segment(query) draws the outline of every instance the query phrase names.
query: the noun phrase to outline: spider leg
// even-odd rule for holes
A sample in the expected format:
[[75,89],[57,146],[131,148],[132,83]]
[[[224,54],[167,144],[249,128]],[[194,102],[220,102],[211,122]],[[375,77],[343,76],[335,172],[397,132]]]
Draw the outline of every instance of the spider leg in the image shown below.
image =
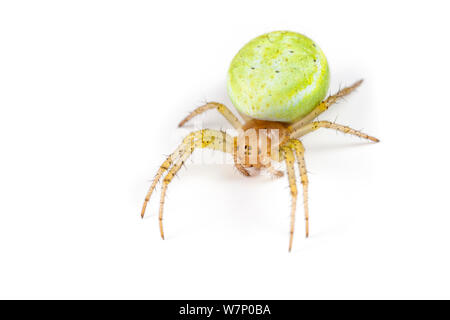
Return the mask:
[[180,156],[173,166],[164,177],[161,192],[160,206],[159,211],[159,226],[162,239],[164,239],[163,222],[163,212],[166,192],[169,184],[185,162],[194,151],[197,148],[209,148],[218,151],[233,153],[234,141],[232,137],[221,131],[206,129],[190,133],[183,141],[183,147]]
[[221,143],[225,142],[226,144],[222,146],[221,151],[225,151],[231,153],[232,148],[233,147],[229,145],[233,138],[220,131],[212,130],[205,129],[205,130],[196,131],[191,133],[184,138],[182,142],[173,153],[169,155],[160,167],[146,195],[142,209],[141,213],[141,217],[144,217],[147,205],[154,190],[157,184],[163,175],[174,163],[178,159],[183,155],[187,147],[193,144],[192,140],[208,136],[218,136],[222,137],[215,144],[217,148]]
[[302,127],[311,122],[318,116],[322,113],[326,111],[329,107],[335,103],[340,99],[354,91],[356,88],[360,86],[364,79],[362,79],[349,86],[339,90],[336,94],[330,96],[326,99],[320,103],[320,104],[304,117],[292,124],[289,128],[292,130]]
[[377,138],[373,137],[361,132],[351,128],[347,126],[336,124],[329,121],[315,121],[297,129],[291,132],[290,137],[292,139],[299,138],[307,134],[320,128],[327,128],[336,130],[344,133],[353,135],[376,142],[380,142]]
[[194,110],[186,117],[179,123],[178,127],[182,127],[183,125],[194,117],[208,110],[213,109],[217,109],[235,129],[238,129],[242,127],[241,123],[235,115],[224,105],[220,103],[215,102],[211,102],[199,107]]
[[168,185],[184,163],[192,153],[194,150],[194,144],[192,144],[189,148],[188,147],[175,165],[174,165],[164,178],[162,187],[161,192],[160,204],[159,213],[159,226],[161,237],[164,241],[163,220],[163,212],[165,199],[165,195],[167,190]]
[[174,162],[179,157],[183,154],[186,147],[194,136],[195,132],[189,134],[171,155],[169,155],[160,167],[146,195],[141,212],[141,217],[143,218],[145,214],[146,208],[152,194],[157,184],[161,178],[164,173],[171,167]]
[[304,157],[304,147],[301,141],[293,139],[289,141],[290,144],[295,151],[301,178],[301,182],[303,186],[303,199],[304,207],[306,235],[307,239],[309,236],[309,219],[308,196],[308,182],[309,184],[306,167],[306,163]]
[[287,170],[289,184],[292,200],[291,214],[290,231],[289,251],[291,251],[293,242],[293,238],[295,225],[296,201],[297,201],[297,188],[295,174],[294,164],[295,160],[294,155],[290,147],[284,147],[283,149]]

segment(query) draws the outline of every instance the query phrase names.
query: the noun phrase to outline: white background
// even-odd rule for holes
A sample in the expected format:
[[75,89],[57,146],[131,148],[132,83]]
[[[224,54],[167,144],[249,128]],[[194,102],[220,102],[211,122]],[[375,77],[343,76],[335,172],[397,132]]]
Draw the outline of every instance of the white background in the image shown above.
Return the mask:
[[[449,9],[444,1],[227,1],[1,1],[0,13],[0,298],[269,298],[450,298],[450,238],[448,125],[450,121],[449,88]],[[231,104],[226,94],[225,79],[228,66],[235,53],[251,38],[272,30],[291,30],[306,34],[321,46],[328,58],[332,73],[331,92],[362,77],[366,83],[355,93],[320,117],[361,129],[381,139],[381,144],[371,144],[353,137],[324,130],[304,138],[310,182],[311,239],[305,240],[300,195],[293,253],[288,253],[290,199],[286,176],[276,181],[265,175],[249,179],[240,175],[232,166],[189,163],[169,187],[165,210],[166,241],[160,239],[157,224],[159,193],[154,194],[144,221],[139,216],[144,195],[159,165],[186,133],[175,128],[186,113],[209,99]],[[228,128],[227,123],[212,110],[202,118],[212,128]]]

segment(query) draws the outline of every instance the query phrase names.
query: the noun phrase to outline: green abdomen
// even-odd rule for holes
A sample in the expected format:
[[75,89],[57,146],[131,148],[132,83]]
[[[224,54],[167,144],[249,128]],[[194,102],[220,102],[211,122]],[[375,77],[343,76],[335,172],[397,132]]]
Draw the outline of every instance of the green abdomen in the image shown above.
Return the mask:
[[237,54],[232,61],[228,72],[227,87],[230,98],[238,111],[256,119],[275,121],[292,122],[302,117],[308,113],[324,99],[327,93],[329,85],[329,70],[326,58],[320,48],[310,39],[300,34],[286,31],[276,31],[257,37],[245,45]]

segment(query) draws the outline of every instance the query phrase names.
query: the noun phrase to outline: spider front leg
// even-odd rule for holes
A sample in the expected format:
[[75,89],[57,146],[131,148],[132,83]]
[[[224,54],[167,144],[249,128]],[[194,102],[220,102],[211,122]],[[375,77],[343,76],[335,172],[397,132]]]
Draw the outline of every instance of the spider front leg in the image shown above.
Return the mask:
[[327,128],[336,130],[344,133],[353,135],[375,142],[379,142],[379,139],[368,135],[357,130],[351,128],[347,126],[336,124],[329,121],[317,121],[308,124],[295,130],[290,133],[290,138],[293,139],[299,138],[307,134],[320,128]]
[[297,161],[301,178],[301,182],[303,187],[303,196],[304,208],[305,224],[305,228],[306,238],[310,237],[309,236],[309,219],[308,196],[308,183],[309,183],[307,175],[306,164],[304,157],[304,147],[302,143],[298,140],[293,139],[288,141],[289,145],[295,150]]
[[157,184],[164,173],[171,167],[175,160],[183,154],[186,147],[190,142],[192,138],[195,134],[195,131],[187,136],[176,150],[170,155],[166,159],[160,167],[146,195],[141,212],[141,217],[143,218],[145,214],[146,208],[152,194]]
[[295,216],[296,210],[297,194],[298,194],[296,182],[294,164],[295,160],[294,155],[290,147],[284,147],[282,150],[284,154],[287,171],[288,178],[289,184],[292,200],[290,229],[289,252],[290,252],[292,248],[293,240],[295,225]]
[[242,126],[241,122],[238,119],[226,106],[220,103],[215,102],[211,102],[197,108],[193,111],[185,118],[180,122],[178,126],[181,127],[187,122],[193,118],[194,117],[208,110],[213,109],[217,109],[225,118],[235,129],[240,129]]
[[[173,154],[168,157],[161,167],[153,183],[145,200],[142,215],[143,216],[148,201],[154,189],[154,187],[162,175],[161,171],[165,172],[167,167],[166,162],[174,164],[164,178],[161,193],[159,216],[159,226],[162,239],[164,239],[163,222],[163,211],[166,192],[169,184],[184,163],[186,161],[196,148],[209,148],[218,151],[230,153],[234,153],[234,138],[221,131],[206,129],[193,132],[187,136]],[[178,158],[174,158],[176,154]]]
[[194,151],[195,147],[199,145],[199,142],[194,142],[192,138],[191,145],[185,149],[183,154],[175,165],[171,169],[167,174],[163,180],[163,185],[162,185],[160,202],[159,215],[159,225],[161,237],[164,241],[163,218],[163,211],[165,199],[165,195],[169,184],[184,163],[189,157],[192,153]]

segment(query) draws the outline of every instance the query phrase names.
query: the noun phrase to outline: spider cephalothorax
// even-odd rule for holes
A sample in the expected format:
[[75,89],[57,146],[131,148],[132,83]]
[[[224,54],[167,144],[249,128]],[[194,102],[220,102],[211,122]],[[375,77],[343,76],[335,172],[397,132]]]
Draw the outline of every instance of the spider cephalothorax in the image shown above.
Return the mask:
[[319,128],[329,128],[376,142],[380,140],[348,127],[327,121],[314,121],[314,119],[342,97],[349,94],[361,84],[362,79],[325,99],[329,84],[329,68],[324,54],[312,40],[300,34],[286,31],[278,31],[269,33],[256,38],[244,46],[234,58],[229,68],[227,84],[229,95],[234,105],[245,122],[243,123],[223,104],[215,102],[208,103],[194,110],[179,125],[180,127],[194,117],[210,109],[217,109],[239,133],[234,138],[223,131],[204,129],[190,133],[160,167],[145,199],[141,214],[143,218],[148,201],[156,185],[166,171],[163,181],[159,214],[159,221],[161,236],[164,240],[163,223],[163,208],[166,190],[173,177],[196,148],[207,148],[232,154],[237,169],[245,176],[251,176],[254,171],[265,169],[277,176],[282,176],[283,172],[276,170],[271,166],[273,162],[285,162],[292,199],[289,251],[292,247],[295,222],[296,203],[298,194],[294,166],[297,161],[303,189],[303,197],[306,227],[306,238],[309,234],[308,182],[303,145],[299,138]]

